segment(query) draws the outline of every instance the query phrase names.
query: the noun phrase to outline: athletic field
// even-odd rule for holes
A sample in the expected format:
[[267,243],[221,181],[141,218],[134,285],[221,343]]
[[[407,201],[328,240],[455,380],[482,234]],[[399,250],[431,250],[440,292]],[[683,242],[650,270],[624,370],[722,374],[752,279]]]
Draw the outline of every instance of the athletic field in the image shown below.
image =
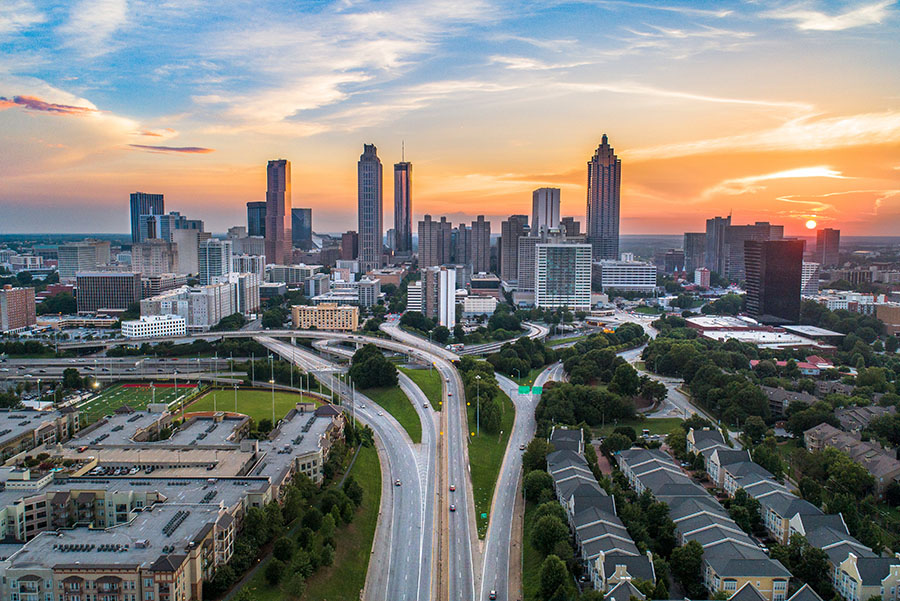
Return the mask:
[[[234,411],[250,416],[258,423],[263,419],[272,419],[272,395],[271,391],[256,389],[238,389],[236,404],[234,390],[226,388],[208,392],[186,407],[186,411]],[[277,420],[285,416],[289,410],[294,408],[297,402],[302,401],[320,403],[317,399],[296,393],[286,392],[275,390],[275,415]]]
[[174,383],[156,383],[152,386],[148,383],[128,383],[115,385],[104,389],[98,394],[84,402],[79,408],[87,423],[91,423],[106,415],[112,414],[114,410],[126,404],[136,410],[141,410],[145,408],[152,402],[170,404],[192,395],[196,389],[196,384],[178,383],[177,395]]

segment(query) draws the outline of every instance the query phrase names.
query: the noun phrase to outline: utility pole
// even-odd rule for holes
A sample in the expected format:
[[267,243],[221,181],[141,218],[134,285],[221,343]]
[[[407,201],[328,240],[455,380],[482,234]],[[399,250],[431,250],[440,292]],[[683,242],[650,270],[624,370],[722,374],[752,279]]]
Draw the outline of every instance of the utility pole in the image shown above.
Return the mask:
[[477,393],[476,421],[476,435],[480,437],[480,380],[481,378],[479,374],[475,376],[476,381]]

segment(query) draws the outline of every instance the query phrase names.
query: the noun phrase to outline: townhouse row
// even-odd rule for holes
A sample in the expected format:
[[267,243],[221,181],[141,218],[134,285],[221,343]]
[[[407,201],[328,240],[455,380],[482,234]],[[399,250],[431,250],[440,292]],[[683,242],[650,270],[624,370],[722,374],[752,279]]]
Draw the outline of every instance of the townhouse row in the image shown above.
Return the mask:
[[830,579],[836,591],[847,601],[864,601],[877,595],[884,601],[896,601],[900,592],[900,554],[892,556],[879,556],[851,535],[841,514],[826,514],[814,505],[796,495],[769,472],[752,461],[748,451],[732,449],[726,445],[720,433],[713,430],[692,430],[687,435],[687,451],[702,454],[709,477],[732,498],[740,488],[760,503],[761,518],[769,535],[779,544],[786,545],[794,534],[802,534],[811,545],[825,551],[828,557]]
[[615,601],[627,601],[631,597],[645,598],[631,583],[636,579],[656,582],[651,552],[641,553],[629,535],[625,526],[616,513],[615,501],[597,482],[584,456],[584,443],[582,430],[555,427],[551,432],[550,441],[556,450],[547,456],[548,471],[553,479],[555,496],[565,509],[570,529],[573,534],[578,553],[593,587]]

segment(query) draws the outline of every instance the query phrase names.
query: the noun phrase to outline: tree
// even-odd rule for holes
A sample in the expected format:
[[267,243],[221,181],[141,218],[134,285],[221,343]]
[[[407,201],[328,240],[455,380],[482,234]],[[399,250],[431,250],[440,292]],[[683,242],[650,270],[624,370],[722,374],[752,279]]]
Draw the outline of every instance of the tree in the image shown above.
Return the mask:
[[637,371],[630,365],[625,363],[618,366],[615,370],[610,386],[611,391],[624,396],[633,396],[637,394],[641,385],[641,381]]
[[551,515],[545,515],[535,522],[532,528],[530,539],[533,546],[544,555],[549,555],[560,541],[566,542],[568,540],[569,530],[565,523],[561,521],[558,517]]
[[442,344],[448,342],[450,335],[450,331],[446,326],[440,325],[433,329],[432,334],[432,339],[437,342]]
[[81,389],[83,386],[83,381],[77,369],[75,368],[66,368],[63,372],[63,387],[67,389]]
[[276,586],[281,580],[286,566],[285,563],[278,559],[272,558],[266,566],[264,574],[265,577],[270,586]]
[[323,519],[322,526],[319,531],[323,541],[332,541],[334,537],[336,528],[336,523],[334,517],[328,512]]
[[672,552],[670,564],[675,578],[682,586],[689,598],[701,598],[704,593],[702,583],[702,574],[701,570],[703,553],[703,548],[697,541],[691,540],[686,544],[677,548]]
[[633,441],[623,434],[615,434],[615,433],[606,437],[601,444],[601,450],[608,455],[611,455],[618,451],[627,449],[631,447]]
[[362,503],[364,491],[352,475],[347,477],[342,486],[343,489],[348,498],[358,507]]
[[553,479],[551,475],[545,471],[537,470],[533,470],[526,475],[523,483],[525,498],[530,501],[536,502],[540,497],[543,490],[553,490]]
[[349,375],[360,389],[379,387],[397,386],[398,378],[396,366],[386,358],[380,350],[375,345],[368,343],[353,354]]
[[761,417],[753,415],[748,417],[745,421],[743,430],[744,434],[748,439],[752,446],[760,443],[764,437],[767,430],[767,426]]
[[313,507],[303,515],[302,524],[305,528],[308,528],[313,531],[317,531],[321,528],[323,521],[323,517],[321,511],[317,508]]
[[280,536],[275,542],[273,546],[273,553],[274,557],[282,561],[286,562],[290,560],[294,550],[294,544],[290,539],[284,536]]
[[534,438],[529,443],[522,457],[523,469],[524,473],[529,473],[534,470],[545,471],[547,467],[546,458],[549,453],[553,451],[553,445],[543,438]]
[[262,328],[271,328],[275,329],[280,328],[284,325],[285,317],[284,312],[278,308],[274,308],[265,311],[262,316],[261,322]]
[[558,557],[554,555],[549,555],[542,563],[540,571],[540,591],[542,599],[550,599],[553,594],[565,583],[568,577],[568,572],[565,563]]
[[334,547],[330,544],[324,544],[321,550],[320,557],[320,564],[324,566],[329,566],[333,564],[334,558]]

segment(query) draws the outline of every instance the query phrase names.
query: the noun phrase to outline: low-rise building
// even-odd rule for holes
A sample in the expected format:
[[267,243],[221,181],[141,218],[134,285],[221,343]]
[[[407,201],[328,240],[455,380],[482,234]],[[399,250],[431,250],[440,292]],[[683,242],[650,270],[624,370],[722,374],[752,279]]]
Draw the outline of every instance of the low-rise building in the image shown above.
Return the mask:
[[876,493],[882,494],[887,486],[896,481],[900,481],[900,463],[893,453],[888,452],[875,443],[861,441],[858,433],[854,434],[844,432],[826,423],[822,423],[804,432],[804,440],[809,451],[818,451],[830,446],[846,453],[854,461],[865,468],[875,479]]
[[36,323],[36,315],[35,292],[34,288],[14,288],[10,285],[4,285],[0,291],[0,332],[6,333],[24,330]]
[[616,291],[630,291],[651,293],[655,291],[657,284],[657,267],[652,264],[631,260],[627,261],[603,260],[593,263],[594,279],[599,281],[603,292]]
[[472,317],[484,315],[492,315],[496,309],[498,302],[496,298],[492,296],[483,296],[467,295],[463,302],[463,317]]
[[131,320],[122,322],[122,335],[127,338],[143,338],[177,336],[182,336],[187,334],[186,320],[181,316],[168,314],[164,315],[141,316],[138,320]]
[[354,331],[358,330],[359,310],[358,306],[340,305],[333,303],[324,303],[317,305],[293,305],[292,310],[293,327],[297,329],[313,329],[347,331]]

